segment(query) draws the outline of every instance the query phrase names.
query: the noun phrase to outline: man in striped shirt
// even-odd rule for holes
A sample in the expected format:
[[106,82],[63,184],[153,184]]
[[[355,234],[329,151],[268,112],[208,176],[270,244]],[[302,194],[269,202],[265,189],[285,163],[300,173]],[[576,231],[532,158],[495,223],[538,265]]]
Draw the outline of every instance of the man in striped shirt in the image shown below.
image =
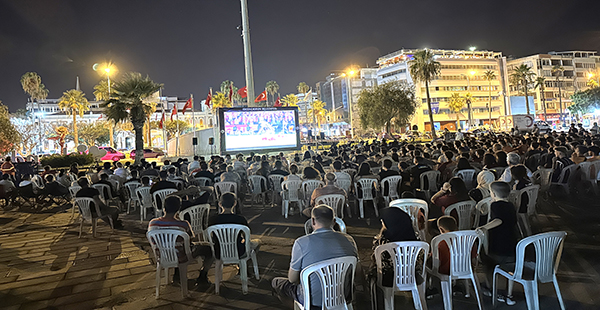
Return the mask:
[[[157,229],[178,229],[188,233],[191,239],[194,238],[194,234],[188,221],[177,219],[175,216],[180,209],[181,205],[181,199],[176,196],[168,196],[164,202],[164,207],[165,215],[162,217],[152,219],[149,223],[148,229],[149,231]],[[211,266],[214,260],[210,246],[209,244],[193,243],[191,245],[192,258],[201,257],[203,258],[203,265],[199,275],[196,280],[196,284],[210,284],[210,283],[207,277],[207,273]],[[185,249],[182,238],[178,238],[176,248],[178,252],[179,259],[179,263],[183,263],[187,262],[187,257],[185,253]],[[173,278],[173,283],[179,283],[179,271],[176,267]],[[159,258],[159,253],[154,254]]]

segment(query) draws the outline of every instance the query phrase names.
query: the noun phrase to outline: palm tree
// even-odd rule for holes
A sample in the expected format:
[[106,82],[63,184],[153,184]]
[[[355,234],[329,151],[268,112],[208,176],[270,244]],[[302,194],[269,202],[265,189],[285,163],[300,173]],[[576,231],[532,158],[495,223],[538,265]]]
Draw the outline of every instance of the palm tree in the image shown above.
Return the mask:
[[[274,103],[275,94],[278,93],[280,87],[276,81],[272,80],[273,81],[268,81],[265,88],[268,94],[270,94],[272,97]],[[267,107],[268,105],[268,97],[267,99]]]
[[562,66],[558,65],[554,65],[551,71],[552,73],[556,78],[556,81],[559,92],[559,110],[560,108],[559,115],[560,119],[563,123],[564,124],[563,112],[562,97],[562,93],[560,77],[562,76],[565,69]]
[[[105,101],[109,99],[109,92],[108,81],[106,80],[101,80],[98,84],[94,86],[94,90],[93,94],[97,102],[98,101]],[[114,83],[111,79],[111,93],[114,86]]]
[[32,104],[36,100],[43,100],[47,98],[49,91],[45,87],[45,86],[41,81],[41,77],[37,73],[33,72],[27,72],[21,77],[20,81],[23,89],[26,93],[30,95],[30,97]]
[[547,115],[545,99],[545,78],[542,76],[538,76],[536,79],[536,83],[534,87],[537,88],[539,88],[540,92],[540,97],[543,109],[544,117],[544,121],[548,120],[547,119]]
[[298,101],[299,101],[296,95],[292,94],[289,94],[285,96],[281,99],[283,106],[288,107],[297,107],[298,105]]
[[431,101],[429,89],[429,84],[440,72],[441,68],[441,64],[434,59],[434,53],[429,50],[425,49],[415,53],[413,59],[409,62],[411,75],[414,80],[425,83],[425,85],[427,100],[432,138],[436,140],[436,135],[431,105]]
[[219,108],[232,107],[232,103],[231,102],[224,93],[220,92],[218,92],[212,97],[211,101],[213,113]]
[[492,81],[496,79],[496,75],[494,71],[490,70],[484,72],[483,77],[484,79],[488,81],[489,95],[489,104],[488,108],[489,116],[489,122],[490,130],[492,125],[491,122],[491,117],[492,105],[491,101]]
[[[133,126],[136,138],[136,154],[143,154],[144,140],[143,142],[144,128],[148,113],[153,110],[152,103],[145,100],[160,89],[164,85],[153,82],[148,76],[144,77],[139,73],[132,72],[125,75],[122,80],[116,83],[112,89],[114,95],[105,103],[101,105],[108,119],[114,120],[116,123],[125,120],[129,120]],[[143,156],[136,156],[135,163],[139,164]]]
[[298,92],[304,94],[310,90],[310,87],[304,82],[300,82],[297,87]]
[[63,93],[63,97],[59,98],[58,107],[62,109],[67,111],[67,113],[71,114],[73,119],[73,130],[74,136],[75,148],[77,148],[79,141],[76,118],[78,115],[82,117],[85,111],[89,111],[89,101],[85,98],[85,94],[79,90],[72,89]]
[[448,105],[451,111],[455,112],[456,116],[456,129],[458,130],[460,126],[459,114],[465,104],[465,98],[460,96],[460,94],[455,92],[456,93],[452,93],[450,98],[449,99]]
[[519,67],[515,68],[513,72],[510,76],[511,83],[517,88],[521,86],[525,95],[526,109],[528,116],[530,112],[528,101],[528,95],[527,90],[528,92],[529,85],[533,83],[533,80],[536,74],[530,70],[533,69],[525,64],[521,64]]
[[316,100],[311,103],[312,107],[307,111],[308,113],[306,114],[311,115],[314,124],[315,123],[316,123],[320,132],[320,127],[322,122],[325,118],[328,111],[324,108],[325,104],[325,103],[319,100]]

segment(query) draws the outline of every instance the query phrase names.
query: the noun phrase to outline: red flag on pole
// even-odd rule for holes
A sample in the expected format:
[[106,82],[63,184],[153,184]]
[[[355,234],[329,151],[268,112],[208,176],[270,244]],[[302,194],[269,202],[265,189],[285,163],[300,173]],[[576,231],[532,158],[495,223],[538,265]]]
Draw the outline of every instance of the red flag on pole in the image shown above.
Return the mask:
[[238,90],[238,94],[242,97],[240,98],[246,98],[247,96],[247,88],[246,86]]
[[183,108],[182,113],[184,115],[186,110],[188,109],[192,109],[193,105],[191,96],[186,102]]
[[159,129],[163,129],[165,117],[165,114],[163,110],[159,124]]
[[266,90],[262,92],[261,92],[255,100],[255,104],[256,103],[267,100],[267,95]]
[[177,103],[174,103],[173,109],[170,117],[171,121],[173,121],[173,116],[176,115],[178,110],[177,109]]
[[205,104],[209,109],[210,107],[210,105],[212,97],[212,89],[211,92],[208,93],[207,98],[205,102]]
[[233,102],[233,83],[231,83],[230,86],[229,97],[229,101],[232,102]]
[[274,105],[274,107],[281,107],[282,105],[280,101],[280,98],[279,95]]

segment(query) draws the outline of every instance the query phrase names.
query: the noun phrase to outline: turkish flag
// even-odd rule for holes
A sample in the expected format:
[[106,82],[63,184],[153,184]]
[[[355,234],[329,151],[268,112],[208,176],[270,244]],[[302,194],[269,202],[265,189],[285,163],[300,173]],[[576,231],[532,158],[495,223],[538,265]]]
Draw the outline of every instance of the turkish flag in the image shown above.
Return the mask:
[[279,95],[274,105],[274,107],[281,107],[282,105],[280,101],[280,98]]
[[192,109],[193,107],[192,98],[190,97],[186,102],[183,108],[182,113],[183,114],[185,114],[185,111],[188,109]]
[[175,102],[173,108],[170,118],[172,122],[173,120],[173,116],[176,115],[178,110],[177,109],[177,105]]
[[210,105],[212,97],[212,93],[210,91],[208,95],[207,96],[207,100],[206,98],[205,105],[208,107],[210,107]]
[[247,96],[247,88],[246,86],[238,90],[238,94],[242,97],[240,98],[246,98]]
[[255,104],[256,103],[267,100],[267,95],[266,90],[262,92],[261,92],[255,100]]
[[159,124],[159,129],[163,129],[164,122],[165,118],[165,114],[163,110],[162,114]]

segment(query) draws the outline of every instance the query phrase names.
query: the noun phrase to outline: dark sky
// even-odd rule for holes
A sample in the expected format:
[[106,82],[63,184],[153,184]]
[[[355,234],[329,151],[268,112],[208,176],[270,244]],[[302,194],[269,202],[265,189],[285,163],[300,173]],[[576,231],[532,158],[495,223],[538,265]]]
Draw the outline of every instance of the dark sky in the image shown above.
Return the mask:
[[[500,51],[507,55],[522,56],[556,50],[600,50],[600,1],[465,1],[333,0],[248,0],[256,94],[270,80],[277,80],[282,94],[295,92],[297,83],[304,81],[312,86],[332,71],[346,68],[351,65],[374,66],[377,57],[403,48],[432,48],[465,49],[474,44],[480,49]],[[90,68],[95,62],[113,61],[121,72],[135,71],[147,74],[156,82],[165,83],[164,95],[186,97],[192,92],[198,101],[206,96],[210,86],[217,90],[222,80],[231,79],[239,88],[245,84],[242,39],[237,26],[241,24],[240,2],[235,0],[171,0],[167,1],[135,0],[72,0],[0,0],[0,100],[13,111],[24,107],[27,98],[19,82],[20,76],[29,71],[38,72],[50,93],[49,98],[59,98],[64,91],[75,87],[76,76],[80,76],[82,89],[91,100],[93,86],[102,78]]]

